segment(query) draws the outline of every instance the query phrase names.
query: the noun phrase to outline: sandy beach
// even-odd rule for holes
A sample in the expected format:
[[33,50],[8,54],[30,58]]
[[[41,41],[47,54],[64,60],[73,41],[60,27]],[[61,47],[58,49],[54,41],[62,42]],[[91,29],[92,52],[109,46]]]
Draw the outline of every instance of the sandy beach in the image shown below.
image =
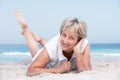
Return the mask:
[[92,65],[92,70],[90,71],[85,71],[80,73],[76,73],[76,71],[72,71],[67,73],[61,74],[45,73],[43,73],[37,76],[31,77],[26,76],[26,72],[29,64],[30,64],[30,61],[26,61],[17,63],[0,63],[0,80],[120,80],[120,60],[111,60],[101,59],[103,60],[99,59],[93,59],[92,57],[91,61]]

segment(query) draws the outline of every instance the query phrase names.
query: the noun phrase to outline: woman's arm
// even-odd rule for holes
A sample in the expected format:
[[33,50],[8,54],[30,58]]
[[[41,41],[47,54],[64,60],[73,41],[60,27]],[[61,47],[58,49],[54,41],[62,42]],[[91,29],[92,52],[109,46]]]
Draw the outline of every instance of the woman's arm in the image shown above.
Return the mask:
[[35,76],[40,74],[44,72],[53,73],[63,73],[69,71],[71,66],[70,62],[67,62],[67,61],[62,64],[57,68],[53,68],[47,69],[45,68],[48,63],[49,63],[50,59],[50,58],[46,49],[44,48],[42,52],[41,53],[29,67],[27,72],[27,76]]
[[87,70],[91,70],[90,56],[90,46],[91,45],[87,44],[83,53],[81,53],[80,48],[82,41],[82,39],[74,48],[76,58],[77,70],[79,72],[81,72]]

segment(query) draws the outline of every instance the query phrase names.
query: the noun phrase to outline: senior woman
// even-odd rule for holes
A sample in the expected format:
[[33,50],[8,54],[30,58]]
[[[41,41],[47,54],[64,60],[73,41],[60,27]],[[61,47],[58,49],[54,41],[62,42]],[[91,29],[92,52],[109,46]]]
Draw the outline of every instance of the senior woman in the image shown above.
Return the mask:
[[[87,27],[84,21],[81,20],[77,18],[69,18],[63,21],[63,22],[60,29],[60,34],[59,34],[51,39],[51,40],[47,42],[42,38],[33,32],[29,29],[27,24],[25,20],[23,18],[20,12],[16,11],[18,12],[15,12],[15,15],[18,21],[21,25],[22,30],[25,37],[32,56],[33,57],[32,62],[29,67],[27,73],[28,76],[33,76],[38,75],[44,72],[59,73],[61,73],[68,72],[68,71],[76,69],[78,73],[86,70],[91,70],[90,55],[90,45],[87,39],[86,40],[87,34]],[[40,49],[36,42],[36,41],[40,43],[40,44],[44,47]]]

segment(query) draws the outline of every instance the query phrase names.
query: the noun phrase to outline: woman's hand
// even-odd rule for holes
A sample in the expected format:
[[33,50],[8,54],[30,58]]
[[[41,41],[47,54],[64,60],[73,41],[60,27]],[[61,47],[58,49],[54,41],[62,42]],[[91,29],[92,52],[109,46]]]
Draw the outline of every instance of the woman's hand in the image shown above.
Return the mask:
[[80,49],[81,47],[81,45],[84,39],[81,39],[76,45],[74,48],[74,52],[77,53],[81,53]]
[[71,63],[68,61],[63,62],[60,66],[59,68],[58,66],[58,72],[61,73],[62,73],[70,71],[71,67]]
[[80,72],[87,70],[91,70],[90,56],[90,45],[88,44],[86,45],[84,50],[82,53],[81,50],[82,44],[84,40],[83,38],[82,40],[80,40],[76,46],[74,48],[75,55],[76,57],[77,71]]

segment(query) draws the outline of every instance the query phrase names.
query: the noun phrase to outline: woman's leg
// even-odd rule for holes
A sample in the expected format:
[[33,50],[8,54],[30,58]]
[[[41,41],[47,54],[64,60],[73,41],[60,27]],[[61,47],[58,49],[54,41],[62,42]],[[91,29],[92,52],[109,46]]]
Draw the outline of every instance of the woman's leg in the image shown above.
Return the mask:
[[34,57],[37,52],[40,48],[39,47],[34,39],[33,35],[32,35],[31,31],[28,27],[26,22],[23,18],[20,12],[15,12],[15,16],[20,24],[21,24],[21,27],[23,31],[24,36],[25,36],[27,43],[31,53],[32,57]]
[[33,36],[35,41],[39,43],[43,46],[46,46],[44,45],[48,42],[42,38],[42,37],[37,34],[33,32],[31,32]]
[[[31,31],[32,34],[35,41],[39,43],[41,44],[39,45],[46,46],[44,45],[48,42],[47,41],[37,34]],[[22,34],[23,35],[24,35],[23,31]]]

